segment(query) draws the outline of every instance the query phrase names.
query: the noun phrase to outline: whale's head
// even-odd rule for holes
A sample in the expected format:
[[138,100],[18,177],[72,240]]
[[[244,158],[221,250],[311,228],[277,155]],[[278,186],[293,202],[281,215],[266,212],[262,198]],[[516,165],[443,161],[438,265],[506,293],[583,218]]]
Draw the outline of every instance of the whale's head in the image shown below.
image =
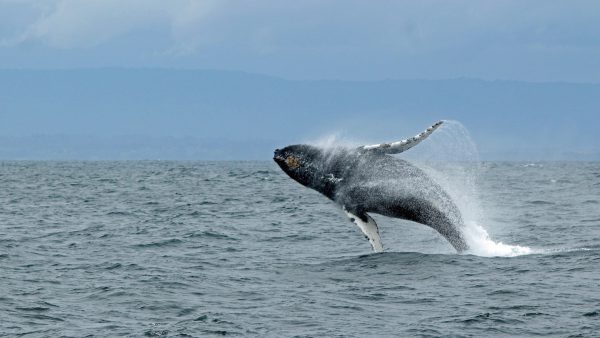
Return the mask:
[[280,149],[276,149],[274,153],[274,160],[286,174],[298,182],[306,186],[312,186],[319,173],[318,164],[322,155],[322,151],[318,148],[308,145],[293,145]]

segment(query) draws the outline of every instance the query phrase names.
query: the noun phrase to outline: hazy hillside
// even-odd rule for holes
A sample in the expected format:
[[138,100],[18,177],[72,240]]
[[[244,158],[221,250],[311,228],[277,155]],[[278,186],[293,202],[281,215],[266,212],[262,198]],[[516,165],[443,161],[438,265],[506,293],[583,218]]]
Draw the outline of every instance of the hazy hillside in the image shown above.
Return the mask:
[[461,79],[433,81],[419,80],[390,80],[374,82],[330,81],[292,81],[237,72],[191,70],[117,69],[94,69],[90,70],[0,70],[0,158],[51,158],[104,159],[151,158],[212,159],[269,159],[274,147],[338,132],[363,140],[382,141],[410,135],[441,118],[459,120],[469,129],[485,158],[518,159],[600,159],[599,123],[600,119],[600,84],[531,83]]

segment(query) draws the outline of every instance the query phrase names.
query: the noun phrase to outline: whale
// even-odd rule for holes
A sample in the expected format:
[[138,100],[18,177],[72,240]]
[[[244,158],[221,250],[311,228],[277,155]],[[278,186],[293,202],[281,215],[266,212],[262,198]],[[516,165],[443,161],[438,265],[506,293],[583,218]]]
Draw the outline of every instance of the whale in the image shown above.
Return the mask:
[[377,214],[419,223],[431,227],[444,237],[460,254],[469,248],[463,233],[464,224],[459,210],[445,190],[421,169],[407,161],[393,155],[401,153],[410,149],[423,141],[442,125],[444,121],[439,121],[417,135],[396,142],[367,145],[351,148],[339,146],[322,147],[306,144],[289,145],[284,148],[275,150],[273,159],[282,170],[291,178],[302,185],[317,191],[332,201],[341,208],[351,222],[357,225],[371,245],[373,251],[380,252],[384,250],[378,226],[370,214]]

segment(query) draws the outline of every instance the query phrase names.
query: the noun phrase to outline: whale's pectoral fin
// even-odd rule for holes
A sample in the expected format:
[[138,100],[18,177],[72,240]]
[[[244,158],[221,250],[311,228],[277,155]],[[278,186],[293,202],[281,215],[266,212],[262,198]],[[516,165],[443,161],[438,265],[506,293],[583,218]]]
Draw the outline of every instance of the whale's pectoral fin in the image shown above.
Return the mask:
[[367,238],[372,247],[375,252],[382,252],[383,248],[380,237],[378,227],[376,223],[373,218],[366,213],[352,212],[349,211],[344,208],[345,213],[354,224],[356,224]]
[[415,146],[425,139],[430,135],[438,128],[442,125],[443,121],[439,121],[422,132],[418,134],[413,137],[395,142],[361,146],[357,149],[360,151],[374,151],[386,154],[397,154],[405,151]]

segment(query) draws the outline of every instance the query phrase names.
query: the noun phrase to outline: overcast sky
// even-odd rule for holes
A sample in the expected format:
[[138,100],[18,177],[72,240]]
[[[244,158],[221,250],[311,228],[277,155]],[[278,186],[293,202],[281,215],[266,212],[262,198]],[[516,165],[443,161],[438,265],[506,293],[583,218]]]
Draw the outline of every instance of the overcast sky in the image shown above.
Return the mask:
[[600,1],[484,1],[435,1],[429,0],[395,1],[292,1],[270,0],[261,1],[121,0],[0,0],[0,68],[161,67],[238,70],[273,75],[291,79],[405,79],[410,78],[433,79],[463,77],[536,81],[600,82]]

